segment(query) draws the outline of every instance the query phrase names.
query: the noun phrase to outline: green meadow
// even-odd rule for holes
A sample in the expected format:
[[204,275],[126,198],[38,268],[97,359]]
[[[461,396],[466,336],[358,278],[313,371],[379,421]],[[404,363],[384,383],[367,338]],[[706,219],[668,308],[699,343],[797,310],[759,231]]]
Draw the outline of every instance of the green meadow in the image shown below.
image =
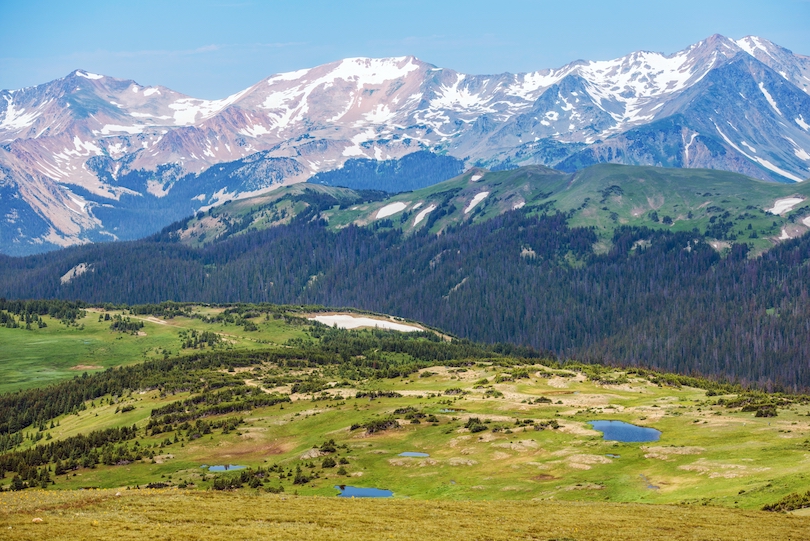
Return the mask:
[[42,386],[80,374],[183,353],[181,332],[193,330],[215,332],[223,338],[222,349],[257,349],[282,343],[290,338],[304,336],[300,329],[286,324],[281,320],[256,318],[257,330],[248,332],[243,327],[225,322],[204,323],[200,316],[214,317],[224,312],[226,308],[201,306],[194,309],[194,317],[177,316],[170,319],[148,316],[126,315],[133,320],[143,322],[144,327],[135,333],[113,331],[109,320],[99,319],[99,315],[124,315],[124,310],[87,309],[84,317],[76,320],[75,324],[67,325],[47,316],[41,316],[47,327],[30,329],[0,327],[0,393],[26,388]]
[[[97,530],[97,538],[197,539],[256,538],[377,538],[380,530],[395,539],[414,533],[401,520],[435,539],[503,539],[756,539],[778,531],[780,539],[800,539],[810,526],[804,509],[791,514],[764,513],[761,507],[810,488],[810,402],[804,397],[755,395],[775,405],[775,416],[761,416],[740,406],[747,392],[726,386],[712,392],[644,371],[486,357],[439,361],[395,377],[367,376],[347,377],[340,365],[311,363],[304,353],[284,364],[258,352],[284,352],[344,335],[307,323],[297,311],[293,318],[256,314],[229,322],[223,307],[197,306],[185,315],[166,319],[137,316],[143,327],[130,333],[113,332],[105,315],[137,318],[122,310],[91,309],[71,326],[46,318],[47,328],[1,329],[3,391],[35,387],[112,367],[191,354],[257,353],[255,361],[208,370],[203,377],[285,399],[273,405],[162,423],[153,411],[191,399],[179,414],[194,412],[193,400],[202,399],[215,388],[187,389],[155,385],[95,397],[69,412],[22,430],[23,440],[10,450],[20,452],[117,427],[136,427],[136,435],[122,445],[137,452],[138,458],[105,464],[103,460],[52,472],[46,491],[31,488],[14,493],[11,472],[0,478],[0,525],[12,540],[59,533],[62,539],[79,539]],[[597,420],[617,420],[660,431],[659,441],[637,442],[608,441],[588,423]],[[394,498],[384,501],[355,501],[336,498],[340,485],[391,490]],[[196,349],[182,346],[192,331],[219,335],[216,345]],[[394,363],[406,360],[407,353],[391,351],[379,358]],[[360,340],[376,336],[368,329],[345,334]],[[236,465],[224,472],[208,471],[211,465]],[[355,360],[377,354],[353,352]],[[436,347],[453,342],[442,335]]]

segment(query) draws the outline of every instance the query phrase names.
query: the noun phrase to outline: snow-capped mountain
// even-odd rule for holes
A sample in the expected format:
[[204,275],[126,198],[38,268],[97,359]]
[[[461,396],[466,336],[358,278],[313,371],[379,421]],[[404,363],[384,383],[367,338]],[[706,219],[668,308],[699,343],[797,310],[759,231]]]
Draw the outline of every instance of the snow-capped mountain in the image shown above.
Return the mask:
[[539,163],[569,170],[599,162],[727,169],[774,181],[800,181],[810,177],[810,57],[799,55],[753,35],[736,41],[717,35],[672,55],[640,51],[611,61],[577,61],[563,67],[522,74],[468,75],[430,65],[413,57],[377,59],[355,58],[270,77],[223,100],[198,100],[162,87],[151,87],[78,70],[64,78],[34,87],[0,93],[0,252],[22,253],[106,238],[131,238],[152,232],[171,221],[224,201],[304,180],[317,173],[339,168],[349,159],[393,160],[423,149],[460,158],[469,165],[498,166]]

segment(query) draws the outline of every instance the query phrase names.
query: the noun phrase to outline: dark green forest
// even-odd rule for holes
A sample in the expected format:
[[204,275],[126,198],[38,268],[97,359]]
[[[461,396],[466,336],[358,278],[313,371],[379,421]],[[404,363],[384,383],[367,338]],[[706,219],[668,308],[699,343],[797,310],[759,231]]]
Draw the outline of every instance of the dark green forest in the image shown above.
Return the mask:
[[[678,233],[626,227],[616,230],[609,253],[594,254],[595,233],[589,228],[569,228],[565,215],[532,216],[515,210],[480,224],[446,229],[440,236],[421,232],[408,237],[390,229],[382,219],[375,228],[348,227],[333,233],[310,214],[301,215],[289,225],[235,236],[198,250],[175,243],[170,230],[143,241],[83,246],[27,258],[0,258],[0,297],[78,299],[88,302],[155,303],[165,300],[212,302],[266,302],[356,307],[416,319],[471,340],[525,345],[582,361],[644,366],[680,373],[719,376],[772,389],[810,389],[810,301],[808,297],[810,237],[788,240],[757,258],[749,258],[746,244],[735,244],[724,258],[697,233]],[[64,284],[59,278],[78,263],[88,263],[90,271]]]

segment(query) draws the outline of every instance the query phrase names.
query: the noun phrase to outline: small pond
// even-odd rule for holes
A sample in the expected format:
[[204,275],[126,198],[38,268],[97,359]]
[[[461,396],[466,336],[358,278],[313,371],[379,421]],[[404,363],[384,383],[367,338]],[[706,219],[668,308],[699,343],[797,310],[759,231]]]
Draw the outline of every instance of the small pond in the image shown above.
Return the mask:
[[345,485],[337,485],[334,487],[342,492],[337,497],[372,498],[384,498],[393,496],[393,492],[389,490],[349,486]]
[[603,439],[608,441],[631,442],[645,442],[658,441],[662,432],[652,428],[641,427],[620,421],[589,421],[589,423],[595,430],[603,432]]
[[245,469],[247,467],[243,465],[233,465],[227,464],[229,465],[215,465],[209,466],[203,465],[202,468],[208,468],[208,471],[215,472],[221,472],[237,470]]
[[398,455],[398,456],[407,457],[414,457],[425,458],[431,456],[427,453],[417,452],[403,452]]
[[640,475],[640,476],[646,484],[646,488],[652,490],[659,490],[660,488],[659,486],[655,485],[653,485],[650,481],[645,475],[641,474]]

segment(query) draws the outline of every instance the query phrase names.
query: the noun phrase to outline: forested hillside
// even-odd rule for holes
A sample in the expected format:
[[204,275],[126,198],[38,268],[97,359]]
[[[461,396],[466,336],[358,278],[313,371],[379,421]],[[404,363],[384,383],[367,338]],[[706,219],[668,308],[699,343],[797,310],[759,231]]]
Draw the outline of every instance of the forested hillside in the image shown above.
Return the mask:
[[[748,259],[746,245],[736,244],[724,258],[697,233],[657,231],[640,228],[618,228],[610,252],[594,254],[595,233],[589,228],[569,228],[565,215],[531,216],[516,210],[480,224],[449,228],[439,236],[424,231],[408,236],[387,228],[385,219],[372,228],[348,227],[332,232],[306,212],[287,225],[244,234],[198,249],[181,245],[169,233],[144,241],[80,247],[22,259],[4,258],[0,267],[0,296],[11,298],[61,298],[100,302],[142,303],[163,301],[320,303],[331,306],[351,306],[415,318],[470,339],[528,345],[582,360],[644,365],[672,371],[721,376],[769,386],[810,389],[810,359],[809,238],[790,239],[756,259]],[[84,263],[86,272],[65,279],[66,272]]]

